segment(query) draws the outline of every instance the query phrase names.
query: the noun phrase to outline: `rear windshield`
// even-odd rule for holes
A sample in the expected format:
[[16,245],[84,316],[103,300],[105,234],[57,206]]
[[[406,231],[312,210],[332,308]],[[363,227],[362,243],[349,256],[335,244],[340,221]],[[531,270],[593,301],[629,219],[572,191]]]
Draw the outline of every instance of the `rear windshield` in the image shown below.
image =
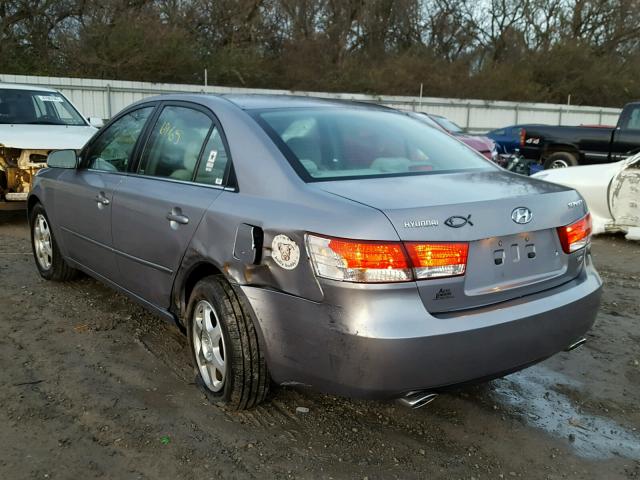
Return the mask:
[[18,89],[0,89],[0,124],[31,124],[54,125],[85,126],[86,122],[64,96],[56,92],[46,91],[37,91]]
[[464,133],[464,130],[458,125],[452,121],[444,117],[438,116],[432,116],[431,118],[446,130],[452,133]]
[[311,181],[361,178],[380,176],[396,176],[441,173],[467,170],[496,168],[480,155],[449,135],[399,112],[353,108],[314,108],[255,111],[254,117],[271,137],[304,180]]

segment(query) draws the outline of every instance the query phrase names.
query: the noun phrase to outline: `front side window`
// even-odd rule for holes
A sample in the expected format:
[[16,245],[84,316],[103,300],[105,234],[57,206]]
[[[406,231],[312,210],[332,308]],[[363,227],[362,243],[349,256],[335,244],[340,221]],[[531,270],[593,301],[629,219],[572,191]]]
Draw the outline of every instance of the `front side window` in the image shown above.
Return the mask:
[[134,147],[147,119],[153,110],[153,105],[135,110],[123,116],[107,127],[90,147],[87,153],[86,166],[92,169],[115,172],[125,172],[132,159]]
[[57,92],[17,89],[0,89],[0,124],[17,124],[83,126],[87,125],[83,118],[67,100],[64,96]]
[[162,111],[150,135],[141,160],[138,173],[146,175],[189,181],[193,179],[194,174],[203,145],[211,129],[213,123],[210,117],[200,111],[185,107],[175,106],[167,106]]
[[497,168],[484,158],[444,132],[427,126],[420,121],[400,113],[380,110],[352,108],[315,108],[311,109],[285,109],[254,112],[254,117],[274,140],[305,181],[311,181],[380,176],[417,175],[475,169],[490,169]]

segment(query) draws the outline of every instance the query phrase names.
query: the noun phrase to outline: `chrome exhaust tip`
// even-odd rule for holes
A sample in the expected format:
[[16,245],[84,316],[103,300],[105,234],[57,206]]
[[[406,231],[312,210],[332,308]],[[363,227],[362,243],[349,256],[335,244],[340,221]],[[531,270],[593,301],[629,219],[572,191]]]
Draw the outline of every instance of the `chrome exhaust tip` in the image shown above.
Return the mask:
[[413,409],[417,409],[425,406],[435,400],[439,395],[436,393],[424,391],[417,391],[415,392],[410,392],[403,397],[397,399],[397,402],[402,405]]
[[577,341],[565,348],[565,351],[568,352],[573,350],[581,346],[586,343],[586,338],[583,337]]

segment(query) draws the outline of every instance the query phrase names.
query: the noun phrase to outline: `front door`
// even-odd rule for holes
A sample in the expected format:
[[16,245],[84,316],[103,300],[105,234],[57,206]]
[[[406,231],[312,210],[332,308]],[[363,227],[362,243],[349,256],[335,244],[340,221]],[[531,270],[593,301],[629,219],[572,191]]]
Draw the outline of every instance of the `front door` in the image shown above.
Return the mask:
[[129,291],[161,308],[168,308],[174,278],[183,256],[206,210],[222,192],[227,156],[215,120],[207,111],[195,107],[168,104],[164,106],[150,134],[135,174],[129,175],[118,189],[113,208],[113,238],[122,280],[121,284]]
[[83,152],[79,169],[65,171],[60,187],[55,193],[54,201],[57,220],[60,226],[66,251],[68,256],[88,269],[112,281],[117,281],[118,271],[112,249],[112,238],[111,221],[114,192],[125,178],[123,174],[132,160],[135,145],[145,123],[154,107],[145,107],[126,114],[107,127]]
[[639,145],[640,143],[640,105],[635,105],[625,109],[621,116],[618,127],[614,130],[610,161],[616,161],[623,160],[640,151]]

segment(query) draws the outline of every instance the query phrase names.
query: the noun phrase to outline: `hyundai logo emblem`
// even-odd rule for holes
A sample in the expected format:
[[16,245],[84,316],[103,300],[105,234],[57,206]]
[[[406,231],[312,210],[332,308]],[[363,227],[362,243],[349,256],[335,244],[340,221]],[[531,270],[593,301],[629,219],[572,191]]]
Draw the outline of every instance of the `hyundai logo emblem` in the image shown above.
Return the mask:
[[521,224],[527,224],[532,220],[533,216],[532,212],[528,208],[524,207],[518,207],[513,210],[511,216],[512,220],[516,223]]

